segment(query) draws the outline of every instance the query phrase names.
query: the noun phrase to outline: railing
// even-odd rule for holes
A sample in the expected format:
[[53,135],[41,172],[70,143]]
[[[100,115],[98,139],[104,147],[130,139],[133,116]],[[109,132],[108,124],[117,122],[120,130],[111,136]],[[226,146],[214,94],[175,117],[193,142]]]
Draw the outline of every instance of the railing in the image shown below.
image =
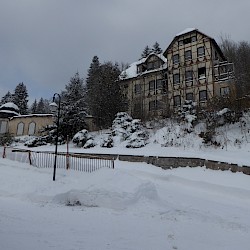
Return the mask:
[[[109,159],[102,157],[97,157],[88,155],[59,153],[57,155],[57,168],[68,169],[77,171],[92,172],[97,170],[101,168],[114,168],[114,158]],[[7,158],[8,159],[25,163],[28,163],[33,166],[40,168],[52,168],[54,165],[55,154],[51,152],[41,151],[35,151],[16,149],[8,147],[3,147],[0,152],[3,158]]]

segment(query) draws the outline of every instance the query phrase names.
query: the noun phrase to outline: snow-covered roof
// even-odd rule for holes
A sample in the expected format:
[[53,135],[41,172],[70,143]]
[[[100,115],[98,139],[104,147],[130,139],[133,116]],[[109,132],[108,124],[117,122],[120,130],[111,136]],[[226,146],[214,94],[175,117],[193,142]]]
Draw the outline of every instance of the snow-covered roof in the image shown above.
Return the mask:
[[17,115],[10,118],[11,119],[20,118],[35,117],[42,117],[53,116],[53,114],[29,114],[27,115]]
[[176,36],[180,36],[193,31],[198,30],[195,28],[186,28],[186,29],[177,34],[176,35]]
[[[138,61],[135,62],[129,65],[129,66],[126,70],[122,71],[122,72],[119,77],[121,80],[133,78],[137,76],[138,76],[137,70],[137,66],[145,62],[150,56],[154,55],[161,59],[164,63],[167,63],[167,59],[161,54],[150,53],[146,58],[143,58]],[[150,70],[150,73],[152,71],[156,71],[157,69],[154,70]],[[148,73],[149,71],[145,71],[147,72],[142,72],[144,73]]]
[[13,109],[17,111],[19,111],[19,109],[17,105],[12,102],[7,102],[9,103],[6,103],[0,106],[0,109],[3,110],[4,108]]

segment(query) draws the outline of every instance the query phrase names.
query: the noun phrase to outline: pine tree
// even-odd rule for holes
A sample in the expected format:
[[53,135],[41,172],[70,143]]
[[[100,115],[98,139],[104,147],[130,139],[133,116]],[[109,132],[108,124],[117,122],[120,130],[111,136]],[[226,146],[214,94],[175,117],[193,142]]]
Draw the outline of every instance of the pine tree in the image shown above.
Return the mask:
[[157,40],[153,46],[153,47],[152,51],[157,54],[161,54],[162,53],[162,49],[160,47],[159,43],[158,44]]
[[87,102],[88,112],[92,115],[96,116],[97,117],[99,116],[98,111],[99,105],[99,101],[98,96],[100,91],[101,73],[101,66],[99,60],[100,59],[96,56],[94,56],[91,63],[89,68],[87,77],[86,81],[87,95]]
[[0,104],[1,105],[2,105],[9,102],[13,102],[13,95],[8,91],[2,98]]
[[88,106],[89,108],[90,114],[94,116],[97,120],[100,127],[106,127],[110,126],[114,118],[116,113],[124,110],[125,106],[125,101],[122,95],[119,84],[117,82],[118,77],[121,73],[117,64],[113,64],[112,62],[107,62],[101,65],[99,62],[98,57],[94,57],[91,64],[88,72],[87,83]]
[[30,108],[30,113],[32,114],[36,114],[37,112],[37,100],[35,99]]
[[141,55],[141,58],[145,58],[153,51],[151,50],[153,49],[149,48],[148,44],[144,49]]
[[28,95],[26,86],[22,83],[20,83],[16,86],[13,97],[13,101],[19,108],[21,114],[23,114],[23,115],[28,113]]
[[46,113],[45,110],[45,108],[44,99],[41,97],[37,105],[37,112],[38,114],[42,114]]
[[67,135],[71,138],[79,131],[87,127],[85,122],[86,112],[86,104],[85,97],[86,89],[84,85],[83,80],[79,75],[78,71],[70,80],[69,84],[66,85],[64,90],[61,95],[62,99],[61,106],[61,112],[60,129],[61,133],[65,138]]

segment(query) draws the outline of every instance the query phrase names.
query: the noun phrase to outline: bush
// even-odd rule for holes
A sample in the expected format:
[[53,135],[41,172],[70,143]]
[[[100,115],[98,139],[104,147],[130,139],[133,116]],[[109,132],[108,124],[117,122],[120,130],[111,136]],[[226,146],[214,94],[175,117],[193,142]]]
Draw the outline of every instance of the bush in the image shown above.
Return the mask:
[[14,137],[9,133],[4,133],[6,134],[0,134],[0,145],[2,146],[9,145],[14,141]]
[[42,137],[36,137],[34,138],[33,138],[25,142],[24,145],[28,147],[35,147],[44,145],[48,144],[46,143],[46,139]]
[[88,130],[84,129],[80,131],[75,134],[72,140],[72,141],[76,146],[81,147],[88,148],[94,146],[94,142],[92,136],[89,134]]
[[109,135],[103,138],[100,144],[101,147],[112,148],[114,146],[114,142],[111,134],[109,134]]

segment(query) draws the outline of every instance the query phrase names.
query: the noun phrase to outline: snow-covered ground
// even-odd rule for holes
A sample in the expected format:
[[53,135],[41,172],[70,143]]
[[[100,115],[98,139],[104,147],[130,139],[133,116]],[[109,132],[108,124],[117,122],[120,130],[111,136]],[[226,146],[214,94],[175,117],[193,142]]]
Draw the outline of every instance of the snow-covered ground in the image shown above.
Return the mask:
[[115,161],[115,169],[104,169],[91,173],[69,171],[58,169],[55,182],[52,181],[52,169],[40,169],[24,164],[0,158],[0,249],[7,250],[33,249],[40,250],[52,249],[69,250],[103,250],[107,249],[120,250],[162,250],[170,249],[187,250],[222,250],[249,249],[250,227],[250,177],[241,173],[232,173],[228,171],[214,171],[200,167],[165,170],[143,163],[131,163]]

